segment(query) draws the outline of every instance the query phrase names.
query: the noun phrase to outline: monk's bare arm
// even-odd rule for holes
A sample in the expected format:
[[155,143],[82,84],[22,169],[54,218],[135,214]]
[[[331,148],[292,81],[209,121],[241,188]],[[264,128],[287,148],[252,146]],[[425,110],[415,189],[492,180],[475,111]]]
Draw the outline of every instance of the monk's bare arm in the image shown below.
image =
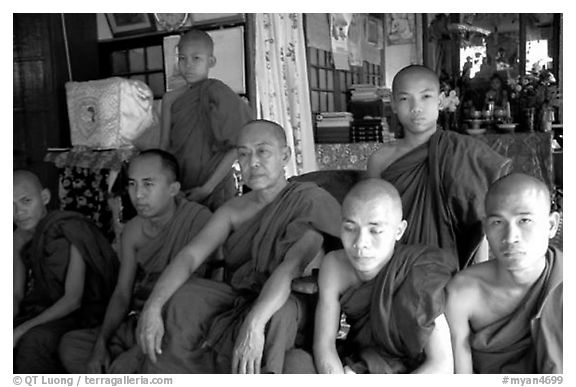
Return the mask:
[[424,349],[426,357],[426,359],[421,366],[416,369],[413,373],[429,374],[436,373],[454,373],[454,364],[449,326],[443,313],[434,320],[435,326],[430,336],[429,340]]
[[20,253],[24,243],[23,239],[18,235],[16,231],[13,235],[13,315],[14,319],[18,315],[20,304],[25,294],[26,276],[26,271],[25,266],[22,261]]
[[166,93],[162,99],[161,114],[160,139],[160,149],[168,150],[170,143],[170,134],[172,121],[171,108],[173,103],[177,98],[183,94],[186,89],[186,85],[179,88]]
[[370,155],[367,162],[366,178],[379,178],[381,174],[382,170],[382,165],[381,167],[382,162],[381,157],[382,159],[382,148],[381,148]]
[[265,326],[272,317],[288,300],[291,290],[292,280],[302,275],[306,261],[315,256],[322,248],[323,238],[319,233],[313,230],[308,230],[287,252],[282,262],[273,272],[262,288],[261,292],[243,323],[237,338],[233,355],[232,373],[259,373],[260,364],[264,342],[264,334]]
[[165,304],[172,296],[188,279],[201,264],[221,245],[225,242],[232,228],[231,216],[233,211],[231,201],[223,205],[210,219],[193,240],[179,252],[172,262],[167,266],[158,280],[145,304],[138,322],[137,335],[138,343],[144,354],[148,355],[151,361],[156,362],[156,353],[161,353],[161,342],[164,332],[164,328],[161,313]]
[[313,347],[314,359],[318,372],[323,374],[340,373],[344,373],[343,366],[336,349],[336,339],[340,321],[340,311],[341,311],[339,299],[342,287],[341,268],[342,264],[335,252],[324,257],[320,268],[318,281],[319,291],[319,296],[315,316],[315,323]]
[[108,366],[109,359],[107,345],[108,341],[117,329],[127,314],[129,309],[132,296],[132,290],[137,269],[137,265],[135,253],[136,244],[142,236],[141,229],[141,220],[137,217],[129,222],[125,227],[122,234],[121,241],[120,269],[116,286],[109,302],[99,334],[93,347],[91,355],[87,365],[87,373],[99,373]]
[[447,296],[446,317],[450,328],[452,347],[454,359],[454,369],[455,373],[473,373],[473,369],[470,342],[471,331],[470,324],[470,314],[469,305],[475,299],[470,296],[470,292],[466,283],[471,279],[462,276],[460,272],[450,281],[447,287]]
[[65,280],[65,288],[64,295],[48,308],[40,314],[16,327],[14,331],[14,345],[22,335],[35,326],[59,319],[68,315],[80,307],[84,289],[85,271],[85,263],[78,249],[74,245],[70,245],[70,258]]

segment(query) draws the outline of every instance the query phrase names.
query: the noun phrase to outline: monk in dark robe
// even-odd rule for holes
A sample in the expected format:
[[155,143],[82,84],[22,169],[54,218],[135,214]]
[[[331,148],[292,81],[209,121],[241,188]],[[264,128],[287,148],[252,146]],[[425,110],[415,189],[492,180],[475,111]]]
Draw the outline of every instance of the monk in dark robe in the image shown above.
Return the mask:
[[[445,297],[443,289],[457,268],[451,253],[435,247],[397,244],[408,224],[402,219],[401,200],[397,191],[391,184],[380,179],[366,179],[354,186],[343,201],[341,237],[344,248],[327,254],[322,261],[319,276],[319,296],[316,312],[313,351],[313,357],[301,350],[289,351],[284,372],[292,373],[451,373],[453,369],[449,330],[444,314]],[[341,312],[345,313],[350,330],[344,342],[337,346],[337,336]]]
[[[258,120],[248,123],[241,131],[238,144],[238,157],[244,182],[252,190],[243,196],[232,199],[219,208],[199,235],[183,249],[163,273],[146,303],[138,323],[138,339],[144,353],[149,356],[143,372],[176,373],[278,373],[282,371],[285,351],[293,347],[300,320],[301,305],[291,293],[291,280],[301,276],[308,265],[320,252],[326,240],[337,236],[340,217],[339,204],[328,192],[311,183],[287,183],[284,168],[289,160],[291,153],[282,127],[270,121]],[[209,255],[221,246],[224,246],[225,280],[221,282],[190,277]]]
[[371,155],[368,161],[367,173],[368,177],[380,177],[392,183],[400,192],[405,216],[409,226],[400,242],[408,244],[419,243],[451,250],[459,261],[460,268],[464,267],[473,259],[478,262],[488,259],[488,251],[482,230],[481,221],[483,217],[483,199],[489,185],[510,170],[511,162],[483,143],[469,136],[447,131],[438,131],[437,122],[440,103],[439,95],[440,91],[438,76],[431,70],[421,65],[411,65],[402,70],[394,77],[392,107],[404,129],[404,137],[394,142],[386,144]]
[[457,274],[448,286],[448,298],[447,315],[451,330],[456,372],[461,373],[563,373],[562,350],[563,286],[562,251],[549,246],[549,239],[555,235],[559,222],[559,214],[551,211],[550,194],[544,183],[532,177],[521,174],[512,174],[497,181],[490,189],[486,197],[486,215],[484,225],[488,241],[495,258],[468,268]]
[[61,336],[69,330],[94,326],[100,322],[115,285],[118,267],[117,256],[104,236],[96,226],[81,214],[67,211],[47,212],[46,206],[50,199],[50,192],[42,186],[35,175],[27,171],[15,171],[13,177],[14,212],[13,217],[16,228],[13,235],[14,305],[14,373],[62,373],[63,369],[58,357],[58,346]]
[[181,165],[182,189],[190,200],[199,202],[214,210],[235,195],[236,189],[232,166],[236,158],[235,147],[239,129],[254,116],[249,105],[227,86],[219,80],[208,78],[209,70],[216,64],[216,59],[213,55],[213,41],[205,31],[190,30],[181,37],[178,46],[178,67],[187,84],[165,94],[162,104],[162,118],[161,147],[175,155]]
[[[117,284],[107,309],[102,325],[97,328],[73,331],[63,336],[60,347],[60,356],[67,371],[71,373],[132,373],[138,370],[144,357],[136,344],[135,333],[137,316],[162,271],[181,249],[194,238],[212,215],[206,207],[179,197],[180,189],[178,164],[174,156],[165,151],[153,149],[143,152],[131,161],[128,171],[128,189],[132,203],[137,211],[137,216],[127,223],[122,234],[121,265]],[[197,274],[204,275],[204,267]]]

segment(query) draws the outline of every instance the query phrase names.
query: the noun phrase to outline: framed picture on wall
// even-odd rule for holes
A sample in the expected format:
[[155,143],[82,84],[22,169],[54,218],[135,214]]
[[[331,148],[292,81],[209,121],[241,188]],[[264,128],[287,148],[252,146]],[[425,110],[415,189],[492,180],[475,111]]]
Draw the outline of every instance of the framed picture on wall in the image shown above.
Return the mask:
[[407,13],[388,13],[386,16],[386,23],[387,41],[389,45],[410,44],[415,42],[415,14]]
[[155,31],[156,29],[154,18],[152,14],[144,13],[106,13],[106,17],[112,33],[114,37],[123,36],[150,31]]
[[[214,67],[210,69],[209,77],[220,80],[230,87],[234,91],[239,94],[246,94],[244,40],[244,27],[239,26],[237,27],[206,31],[211,37],[214,43],[214,55],[216,59],[216,63]],[[163,43],[165,76],[166,91],[170,91],[186,83],[179,72],[177,59],[178,55],[178,43],[180,39],[180,35],[172,35],[164,37]]]

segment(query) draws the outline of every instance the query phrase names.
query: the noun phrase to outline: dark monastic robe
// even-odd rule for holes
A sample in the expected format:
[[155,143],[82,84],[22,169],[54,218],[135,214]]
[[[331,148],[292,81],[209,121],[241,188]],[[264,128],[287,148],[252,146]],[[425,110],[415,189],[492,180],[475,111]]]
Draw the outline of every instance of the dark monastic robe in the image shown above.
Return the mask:
[[115,286],[118,270],[118,260],[116,254],[105,237],[94,224],[81,214],[68,211],[55,211],[46,215],[37,225],[32,241],[24,247],[21,255],[29,275],[28,282],[30,286],[21,304],[20,312],[13,323],[16,326],[40,314],[65,295],[65,283],[69,262],[71,244],[77,248],[86,266],[83,295],[80,308],[69,315],[57,320],[32,328],[20,340],[14,352],[14,371],[20,373],[43,373],[62,372],[57,353],[59,338],[67,331],[78,328],[93,326],[101,322],[106,306]]
[[[240,128],[254,117],[249,105],[221,81],[214,79],[206,79],[192,84],[173,104],[171,108],[172,121],[171,125],[169,150],[180,161],[182,190],[186,190],[203,185],[214,172],[217,166],[228,151],[234,148]],[[212,202],[208,197],[203,203],[213,209],[212,203],[215,199],[219,204],[234,196],[234,182],[231,173],[214,189]]]
[[459,261],[460,269],[466,265],[482,239],[483,235],[481,223],[484,212],[484,197],[491,183],[507,173],[511,166],[510,160],[503,157],[484,143],[471,137],[448,131],[438,130],[428,141],[398,159],[382,172],[381,177],[390,182],[398,189],[402,199],[404,216],[408,223],[408,227],[401,240],[404,244],[422,244],[440,247],[452,251]]
[[[163,270],[180,251],[200,232],[211,216],[211,212],[205,207],[199,204],[182,199],[177,199],[177,206],[173,218],[155,237],[148,240],[136,253],[136,259],[138,266],[132,298],[131,312],[139,312],[143,306]],[[114,367],[116,373],[131,373],[137,370],[128,367],[137,367],[143,359],[143,353],[136,347],[135,335],[136,321],[134,317],[138,314],[129,314],[108,343],[108,349],[113,361],[122,355],[122,359]],[[99,329],[86,329],[70,332],[63,337],[60,347],[62,361],[67,371],[71,373],[86,373],[85,367],[99,332]],[[201,276],[205,274],[204,265],[197,273]]]
[[[225,244],[226,280],[222,282],[193,278],[186,282],[173,296],[165,307],[165,333],[162,345],[162,352],[156,363],[146,361],[145,372],[171,373],[230,373],[233,346],[241,324],[267,279],[283,261],[288,250],[309,230],[316,230],[327,238],[339,236],[340,220],[340,205],[328,192],[311,183],[289,183],[277,197],[248,222],[229,236]],[[267,327],[265,345],[262,363],[264,372],[282,373],[285,351],[293,346],[293,339],[299,323],[297,313],[286,313],[287,317],[277,323],[284,326]],[[294,309],[294,300],[292,296],[283,309]],[[301,272],[314,257],[306,257],[301,264]]]
[[561,251],[555,248],[550,248],[546,255],[546,267],[539,278],[516,308],[510,314],[495,322],[473,333],[471,343],[474,373],[562,373],[563,368],[562,361],[562,314],[563,255]]

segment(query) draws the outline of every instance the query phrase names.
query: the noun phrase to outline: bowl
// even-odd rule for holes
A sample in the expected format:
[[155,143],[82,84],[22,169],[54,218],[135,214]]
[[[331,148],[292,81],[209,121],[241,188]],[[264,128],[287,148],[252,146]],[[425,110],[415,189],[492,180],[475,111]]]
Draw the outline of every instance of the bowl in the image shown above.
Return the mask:
[[486,131],[486,129],[484,128],[478,128],[476,129],[466,129],[466,132],[470,135],[480,135],[485,133]]
[[517,125],[516,123],[500,123],[502,124],[498,124],[497,127],[499,130],[509,132],[513,132],[515,129]]
[[468,120],[470,124],[472,129],[479,129],[481,125],[484,121],[485,120],[479,119],[470,119],[472,120]]

